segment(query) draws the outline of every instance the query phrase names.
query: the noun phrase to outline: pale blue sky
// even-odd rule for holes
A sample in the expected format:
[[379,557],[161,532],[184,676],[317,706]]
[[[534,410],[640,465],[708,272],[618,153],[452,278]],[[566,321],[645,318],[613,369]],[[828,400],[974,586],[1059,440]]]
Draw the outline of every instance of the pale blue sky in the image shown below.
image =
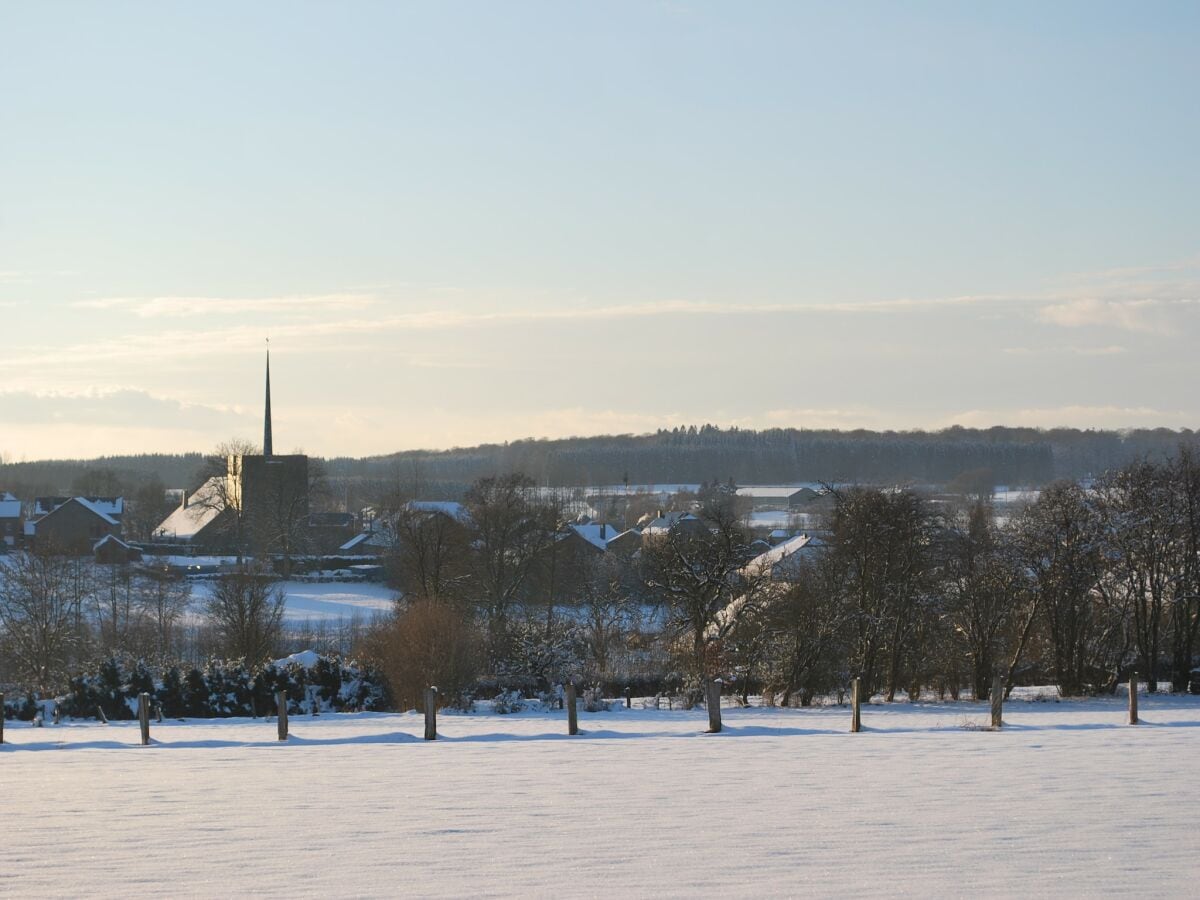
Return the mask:
[[639,431],[683,423],[934,428],[950,424],[1200,425],[1196,344],[1200,334],[1200,26],[1197,3],[269,3],[0,3],[0,453],[11,458],[207,448],[230,435],[258,436],[262,337],[272,334],[278,445],[346,455],[539,435]]

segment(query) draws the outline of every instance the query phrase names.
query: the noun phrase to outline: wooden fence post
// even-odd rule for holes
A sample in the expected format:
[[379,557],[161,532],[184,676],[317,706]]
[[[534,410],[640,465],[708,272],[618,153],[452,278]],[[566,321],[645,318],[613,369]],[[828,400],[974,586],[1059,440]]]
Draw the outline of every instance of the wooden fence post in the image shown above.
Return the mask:
[[431,686],[426,689],[424,701],[425,728],[424,739],[431,741],[437,739],[437,698],[438,692],[436,686]]
[[861,729],[860,700],[860,679],[855,678],[852,683],[852,692],[851,696],[852,714],[851,733],[859,733]]
[[162,724],[164,720],[163,708],[161,703],[156,703],[155,705],[156,721],[160,724]]
[[991,727],[998,730],[1002,728],[1003,723],[1002,716],[1002,711],[1004,695],[1004,678],[998,673],[994,675],[991,690]]
[[1128,721],[1130,725],[1135,725],[1139,723],[1138,712],[1138,684],[1136,671],[1131,672],[1129,683],[1129,702]]
[[721,679],[717,678],[706,683],[706,704],[708,712],[709,724],[708,733],[718,733],[722,731],[721,710]]
[[53,708],[53,724],[59,725],[61,721],[61,711],[60,706],[56,701]]
[[0,691],[0,744],[3,744],[4,727],[6,715],[6,708],[4,702],[4,694]]
[[289,732],[288,723],[287,695],[285,691],[280,691],[276,693],[278,741],[287,741]]
[[624,691],[625,705],[627,709],[631,709],[631,696],[632,692],[630,687],[627,686]]
[[566,704],[568,716],[568,734],[572,736],[577,735],[578,731],[576,693],[576,689],[573,682],[569,682],[566,686],[565,690],[566,696]]
[[149,694],[145,692],[141,692],[138,696],[138,718],[140,727],[141,739],[141,744],[145,746],[150,744],[150,711]]

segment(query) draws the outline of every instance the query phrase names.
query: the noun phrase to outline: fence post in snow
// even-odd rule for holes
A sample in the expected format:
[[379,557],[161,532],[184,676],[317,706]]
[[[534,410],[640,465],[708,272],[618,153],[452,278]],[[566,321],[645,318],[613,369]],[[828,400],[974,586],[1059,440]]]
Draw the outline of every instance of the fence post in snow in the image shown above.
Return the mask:
[[276,693],[278,735],[278,741],[287,741],[289,732],[288,725],[287,695],[285,691],[280,691]]
[[3,737],[6,712],[6,708],[4,704],[4,694],[0,691],[0,744],[3,744]]
[[852,712],[851,733],[858,733],[861,729],[860,700],[860,679],[855,678],[852,683],[852,691],[851,696]]
[[565,690],[566,694],[566,704],[568,716],[568,734],[574,737],[578,732],[576,692],[576,688],[573,682],[569,682],[566,686]]
[[718,733],[722,731],[721,710],[721,689],[722,681],[719,677],[706,683],[706,704],[708,712],[709,724],[708,733]]
[[431,686],[425,690],[424,704],[425,726],[424,740],[436,740],[437,736],[437,726],[436,722],[437,706],[437,690],[436,686]]
[[108,721],[106,716],[101,705],[97,705],[97,717],[99,721],[103,724],[107,725]]
[[991,704],[991,727],[994,729],[1001,729],[1003,724],[1002,717],[1002,711],[1004,695],[1004,679],[998,672],[993,679],[990,698]]
[[138,696],[138,717],[140,729],[141,743],[144,746],[149,745],[150,741],[150,709],[149,694],[145,692],[141,692]]
[[625,705],[627,709],[631,709],[631,696],[632,692],[630,687],[627,686],[624,691]]
[[1138,684],[1136,671],[1130,673],[1129,686],[1129,703],[1128,722],[1131,726],[1139,723],[1138,712]]

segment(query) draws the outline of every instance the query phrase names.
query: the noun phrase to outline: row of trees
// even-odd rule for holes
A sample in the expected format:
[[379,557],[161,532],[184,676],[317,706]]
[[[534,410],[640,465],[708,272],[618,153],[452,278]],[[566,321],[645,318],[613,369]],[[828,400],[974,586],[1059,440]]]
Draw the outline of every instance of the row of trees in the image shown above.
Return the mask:
[[1072,482],[1055,483],[1011,520],[997,518],[983,500],[955,509],[941,509],[906,491],[856,490],[839,495],[826,551],[815,556],[799,582],[788,586],[768,585],[744,609],[710,674],[725,666],[785,697],[843,689],[849,678],[860,677],[868,690],[892,699],[900,689],[915,696],[925,684],[956,694],[960,685],[969,684],[978,698],[987,697],[993,672],[1004,673],[1009,691],[1018,680],[1056,683],[1064,697],[1111,689],[1133,669],[1156,691],[1159,680],[1168,680],[1175,691],[1187,690],[1196,658],[1200,605],[1200,460],[1187,448],[1165,463],[1138,462],[1107,474],[1087,490]]
[[[1072,482],[1055,483],[1019,512],[999,516],[982,494],[951,504],[903,489],[837,489],[821,537],[804,550],[799,576],[781,582],[769,568],[747,565],[759,550],[745,525],[731,484],[712,481],[695,499],[695,517],[616,550],[601,551],[566,528],[561,513],[524,475],[492,476],[475,481],[460,508],[419,505],[399,496],[380,506],[396,537],[387,565],[401,596],[395,615],[365,630],[355,649],[378,662],[390,678],[396,700],[414,702],[431,682],[452,698],[476,689],[550,691],[566,677],[698,696],[704,680],[721,675],[744,694],[759,690],[788,703],[843,690],[854,677],[887,699],[933,686],[956,696],[964,686],[983,699],[997,670],[1008,683],[1053,681],[1068,696],[1113,688],[1133,667],[1155,688],[1162,678],[1179,691],[1188,687],[1200,622],[1200,463],[1187,447],[1163,462],[1139,461],[1108,473],[1086,488]],[[114,567],[97,567],[45,551],[14,556],[0,572],[0,635],[9,678],[42,690],[60,689],[73,666],[119,651],[166,664],[179,657],[187,610],[198,612],[208,652],[256,663],[280,651],[284,598],[272,577],[248,564],[206,586],[192,608],[184,584]]]
[[45,547],[9,556],[0,567],[0,682],[14,683],[46,694],[64,688],[69,675],[102,659],[120,655],[140,659],[162,668],[182,660],[195,661],[214,655],[260,662],[280,649],[285,603],[282,591],[271,575],[249,564],[206,585],[194,599],[190,583],[150,570],[118,565],[102,565]]
[[1110,689],[1135,668],[1153,689],[1164,679],[1177,691],[1189,688],[1200,621],[1200,462],[1186,447],[1164,463],[1136,462],[1107,474],[1086,489],[1073,482],[1055,483],[1013,517],[999,516],[982,495],[949,505],[900,488],[835,490],[833,510],[821,539],[806,550],[800,575],[785,582],[747,563],[757,552],[729,493],[716,485],[699,501],[700,526],[646,538],[636,554],[568,554],[553,514],[520,476],[480,479],[467,494],[466,515],[458,518],[398,507],[393,573],[406,598],[396,619],[375,631],[373,649],[415,696],[421,683],[550,686],[555,679],[574,676],[609,682],[633,681],[675,686],[697,698],[704,680],[721,675],[744,693],[760,689],[786,703],[844,690],[853,677],[888,700],[932,686],[957,697],[964,686],[983,700],[997,671],[1005,676],[1007,689],[1019,682],[1055,682],[1065,697]]

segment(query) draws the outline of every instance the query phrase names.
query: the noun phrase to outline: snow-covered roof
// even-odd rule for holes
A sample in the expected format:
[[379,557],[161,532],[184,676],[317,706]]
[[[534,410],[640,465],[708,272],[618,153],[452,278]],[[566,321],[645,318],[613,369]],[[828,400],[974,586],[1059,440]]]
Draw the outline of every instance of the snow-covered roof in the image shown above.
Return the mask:
[[33,512],[34,517],[44,517],[72,500],[81,501],[91,511],[107,517],[112,524],[118,524],[116,520],[122,516],[124,511],[124,497],[119,497],[77,496],[75,497],[41,497],[35,498]]
[[132,549],[130,545],[115,536],[110,534],[102,538],[93,545],[93,552],[97,551],[103,546],[110,543],[114,543],[122,548],[126,550]]
[[467,518],[466,508],[461,503],[450,501],[411,501],[408,505],[409,510],[443,514],[461,521]]
[[386,530],[371,530],[357,535],[338,548],[339,552],[345,552],[364,549],[368,547],[381,549],[385,550],[392,546],[393,540],[391,532]]
[[195,537],[224,511],[220,494],[222,478],[212,477],[188,498],[187,504],[176,508],[155,530],[156,535],[165,538],[187,541]]
[[278,669],[284,668],[290,664],[294,663],[306,669],[310,669],[317,665],[319,658],[319,654],[312,650],[305,650],[290,655],[272,662],[272,666]]
[[11,494],[5,492],[0,494],[0,519],[19,519],[21,514],[21,503]]
[[571,524],[569,529],[594,546],[602,550],[606,549],[607,543],[620,533],[619,529],[605,523],[587,523],[583,524]]
[[751,560],[743,569],[744,574],[751,576],[769,574],[780,564],[797,552],[811,545],[815,548],[821,544],[810,535],[802,534],[782,542],[774,547]]
[[761,485],[737,487],[737,496],[756,498],[783,498],[790,497],[802,491],[816,491],[812,485],[802,484],[798,485]]
[[[73,501],[81,505],[86,509],[99,517],[108,524],[115,525],[119,524],[117,520],[100,504],[90,499],[83,497],[73,497],[69,502]],[[103,504],[106,506],[111,506],[107,504]]]
[[698,521],[697,517],[688,512],[672,511],[653,519],[647,523],[643,531],[644,534],[655,535],[665,534],[681,522],[689,521]]
[[124,511],[124,497],[90,497],[84,499],[88,500],[95,508],[116,519],[122,516]]
[[371,536],[371,532],[365,532],[357,535],[339,547],[339,551],[348,551],[354,549],[368,540]]

